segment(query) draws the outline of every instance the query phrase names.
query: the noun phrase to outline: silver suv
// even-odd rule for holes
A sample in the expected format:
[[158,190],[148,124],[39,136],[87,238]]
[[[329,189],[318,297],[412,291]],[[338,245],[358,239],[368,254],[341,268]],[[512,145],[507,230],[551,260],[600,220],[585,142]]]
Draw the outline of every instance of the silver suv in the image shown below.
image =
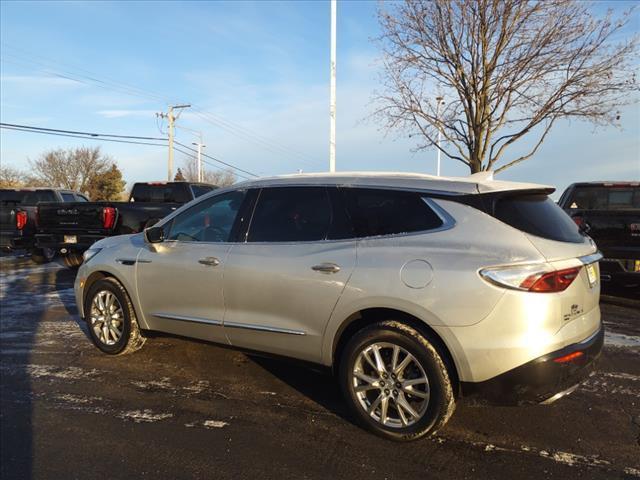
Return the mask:
[[462,397],[507,404],[550,402],[571,391],[590,371],[602,347],[604,333],[600,318],[598,253],[594,244],[548,196],[554,188],[538,185],[495,181],[485,173],[457,179],[411,174],[344,174],[277,177],[248,182],[215,191],[189,203],[143,233],[103,239],[88,250],[75,282],[76,300],[96,347],[108,354],[132,353],[144,344],[144,331],[160,331],[308,361],[332,368],[357,421],[378,434],[397,440],[413,440],[444,426]]

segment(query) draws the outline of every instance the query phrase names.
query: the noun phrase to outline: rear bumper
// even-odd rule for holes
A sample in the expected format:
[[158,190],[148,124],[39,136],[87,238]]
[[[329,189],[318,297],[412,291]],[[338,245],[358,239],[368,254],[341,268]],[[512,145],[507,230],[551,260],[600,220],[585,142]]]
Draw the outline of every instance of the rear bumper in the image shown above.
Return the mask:
[[76,235],[77,243],[68,243],[64,241],[65,234],[36,234],[36,245],[40,248],[50,248],[62,253],[73,252],[78,253],[84,252],[88,249],[96,242],[105,238],[105,235],[85,234],[79,234],[71,233],[67,235]]
[[640,259],[632,258],[612,258],[608,257],[601,261],[600,266],[600,276],[603,290],[633,290],[640,293],[640,271],[634,271],[636,262],[640,262]]
[[22,237],[19,233],[11,232],[2,232],[0,235],[0,248],[5,249],[17,250],[18,249],[28,249],[32,248],[35,244],[35,240],[32,236]]
[[549,403],[572,391],[593,372],[604,342],[604,327],[602,324],[597,332],[586,339],[540,357],[488,380],[481,382],[462,382],[462,395],[476,402],[503,405],[514,405],[544,403]]

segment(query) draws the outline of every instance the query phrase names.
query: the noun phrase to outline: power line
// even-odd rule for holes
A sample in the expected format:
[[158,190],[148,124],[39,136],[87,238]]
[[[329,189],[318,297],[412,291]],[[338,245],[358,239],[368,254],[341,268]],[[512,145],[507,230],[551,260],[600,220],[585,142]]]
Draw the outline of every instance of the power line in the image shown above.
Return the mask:
[[[208,154],[202,153],[202,157],[203,156],[226,166],[230,167],[247,174],[253,177],[258,177],[258,175],[256,174],[232,165]],[[173,141],[177,144],[193,152],[193,153],[197,153],[197,150],[190,147],[177,141]],[[207,163],[209,162],[204,162]]]
[[[176,147],[174,147],[174,150],[190,158],[194,158],[192,153],[188,152]],[[235,172],[235,175],[242,178],[246,180],[251,180],[252,178],[239,173]],[[205,160],[202,160],[202,162],[213,167],[218,168],[219,168],[219,166]]]
[[46,131],[27,128],[21,128],[9,126],[5,124],[0,124],[0,128],[30,133],[34,133],[65,137],[78,138],[99,141],[104,141],[118,143],[146,145],[166,147],[166,144],[126,140],[108,138],[104,138],[93,136],[85,136],[81,135],[60,133],[53,131]]
[[[17,131],[67,137],[119,143],[144,145],[166,147],[168,143],[157,143],[134,140],[131,139],[152,140],[159,140],[167,142],[167,139],[152,137],[130,136],[110,134],[104,134],[84,132],[69,130],[54,129],[7,123],[0,123],[0,128]],[[226,166],[238,172],[242,172],[253,177],[258,177],[258,175],[212,156],[202,153],[203,156],[213,161]],[[196,150],[175,140],[175,143],[195,153]],[[203,160],[203,162],[215,167],[217,166]],[[240,177],[248,179],[250,178],[243,175],[238,174]],[[185,151],[180,152],[188,155]]]
[[109,137],[130,139],[147,140],[152,140],[167,141],[167,138],[154,137],[136,136],[126,135],[97,133],[55,129],[41,127],[22,125],[18,124],[4,123],[0,123],[0,126],[4,126],[28,129],[63,133],[81,135],[85,135],[93,137]]

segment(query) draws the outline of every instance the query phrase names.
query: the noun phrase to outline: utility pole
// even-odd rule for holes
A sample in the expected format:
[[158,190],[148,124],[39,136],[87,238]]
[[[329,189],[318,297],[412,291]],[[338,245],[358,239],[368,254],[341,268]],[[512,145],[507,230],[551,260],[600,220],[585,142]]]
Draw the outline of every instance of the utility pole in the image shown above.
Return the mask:
[[441,128],[439,118],[439,114],[440,104],[444,104],[444,100],[442,96],[435,97],[437,102],[436,107],[436,121],[438,130],[437,147],[437,176],[441,176],[441,152],[440,148],[441,138]]
[[336,168],[336,34],[337,0],[331,0],[331,22],[330,75],[330,133],[329,172],[335,172]]
[[[178,118],[183,108],[188,108],[192,105],[186,104],[182,105],[176,105],[168,107],[168,113],[163,113],[155,114],[161,118],[167,118],[168,122],[168,144],[169,148],[168,163],[168,181],[172,181],[173,171],[174,144],[175,128],[175,122]],[[176,117],[174,114],[174,109],[181,110]]]

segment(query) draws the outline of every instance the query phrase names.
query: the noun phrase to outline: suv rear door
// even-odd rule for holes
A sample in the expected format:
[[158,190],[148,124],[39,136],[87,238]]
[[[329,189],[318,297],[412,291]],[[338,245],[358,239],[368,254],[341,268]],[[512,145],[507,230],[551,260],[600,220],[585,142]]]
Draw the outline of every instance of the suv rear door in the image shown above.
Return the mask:
[[260,191],[244,243],[233,244],[225,268],[224,285],[225,307],[224,329],[232,345],[315,361],[320,361],[323,333],[332,312],[356,264],[356,242],[349,233],[349,223],[339,201],[336,188],[291,186],[264,188]]

